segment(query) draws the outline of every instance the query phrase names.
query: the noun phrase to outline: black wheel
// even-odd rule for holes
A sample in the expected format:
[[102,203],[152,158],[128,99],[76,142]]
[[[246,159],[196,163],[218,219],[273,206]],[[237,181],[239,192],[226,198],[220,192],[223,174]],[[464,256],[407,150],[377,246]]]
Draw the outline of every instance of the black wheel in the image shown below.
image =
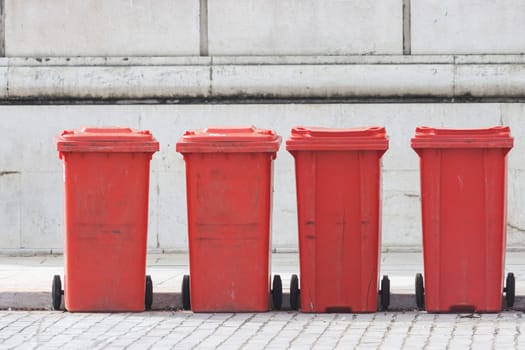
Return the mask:
[[415,288],[416,304],[418,309],[420,310],[424,310],[425,306],[424,297],[424,282],[423,277],[421,273],[417,273],[416,275],[415,284]]
[[276,310],[280,310],[282,306],[282,281],[280,275],[274,275],[271,294],[272,294],[273,309]]
[[152,280],[150,275],[146,275],[145,294],[145,309],[147,310],[151,310],[152,305],[153,301],[153,287]]
[[191,310],[190,289],[190,277],[189,275],[185,275],[183,276],[182,287],[182,304],[183,310]]
[[291,278],[290,287],[290,306],[292,310],[297,310],[299,309],[300,299],[300,293],[298,276],[296,274],[292,274]]
[[56,310],[60,310],[60,308],[62,301],[62,297],[63,293],[62,288],[61,279],[59,275],[54,275],[53,279],[52,288],[52,301],[53,309]]
[[509,308],[513,307],[515,299],[515,278],[513,273],[508,273],[506,279],[506,285],[504,289],[506,302],[506,306]]
[[382,310],[387,310],[389,306],[390,302],[390,281],[387,275],[382,276],[381,285],[380,296],[381,306]]

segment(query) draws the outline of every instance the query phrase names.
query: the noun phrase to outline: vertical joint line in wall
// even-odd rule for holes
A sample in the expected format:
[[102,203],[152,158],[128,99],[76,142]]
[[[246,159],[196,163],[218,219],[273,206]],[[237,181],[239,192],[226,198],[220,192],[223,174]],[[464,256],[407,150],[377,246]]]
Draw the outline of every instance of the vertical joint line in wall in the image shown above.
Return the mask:
[[505,125],[504,121],[503,108],[503,104],[501,103],[498,104],[499,114],[499,121],[501,126],[503,126]]
[[403,55],[411,55],[411,0],[403,0]]
[[208,56],[208,0],[200,0],[200,56]]
[[0,57],[5,57],[5,0],[0,0]]
[[457,68],[457,56],[453,56],[453,62],[452,81],[452,98],[451,102],[455,102],[456,93],[456,86]]
[[[160,195],[161,189],[159,184],[160,182],[160,175],[155,174],[156,188],[156,194],[155,192],[156,198],[156,205],[158,209],[160,207]],[[160,217],[159,210],[157,210],[156,213],[156,220],[155,225],[156,225],[155,229],[156,235],[156,248],[160,248],[159,227],[159,219]]]
[[[6,56],[5,49],[5,0],[0,0],[0,57],[4,57]],[[9,83],[10,69],[9,64],[7,64],[6,73],[5,86],[6,98],[9,99],[10,92],[9,89]]]
[[209,74],[209,82],[208,93],[208,97],[211,97],[213,92],[213,57],[210,57]]

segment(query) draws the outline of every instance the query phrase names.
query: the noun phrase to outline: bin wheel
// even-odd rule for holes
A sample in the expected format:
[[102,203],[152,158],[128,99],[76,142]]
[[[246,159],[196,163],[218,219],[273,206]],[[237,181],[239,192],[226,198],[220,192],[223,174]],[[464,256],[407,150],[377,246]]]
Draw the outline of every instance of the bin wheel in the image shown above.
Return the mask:
[[182,294],[181,292],[182,298],[182,304],[183,310],[191,310],[190,289],[190,277],[189,275],[185,275],[183,276],[182,285]]
[[296,274],[292,274],[291,278],[290,287],[290,306],[292,310],[297,310],[299,309],[300,299],[300,293],[298,276]]
[[271,292],[272,296],[273,308],[275,310],[280,310],[282,306],[282,281],[280,275],[274,275],[273,282],[272,286],[273,288]]
[[153,285],[152,280],[150,275],[146,275],[145,294],[145,309],[147,310],[151,310],[152,305],[153,301]]
[[418,310],[424,310],[425,306],[424,297],[424,281],[423,276],[420,272],[416,274],[415,283],[415,289],[416,303]]
[[506,279],[506,287],[504,288],[506,303],[507,307],[510,308],[514,305],[515,297],[515,278],[513,273],[508,273]]
[[52,301],[53,309],[56,310],[60,310],[60,308],[62,301],[63,290],[62,289],[61,279],[59,275],[54,275],[52,285]]
[[380,295],[381,307],[383,311],[387,310],[389,306],[390,302],[390,281],[387,275],[383,275],[381,282],[381,288]]

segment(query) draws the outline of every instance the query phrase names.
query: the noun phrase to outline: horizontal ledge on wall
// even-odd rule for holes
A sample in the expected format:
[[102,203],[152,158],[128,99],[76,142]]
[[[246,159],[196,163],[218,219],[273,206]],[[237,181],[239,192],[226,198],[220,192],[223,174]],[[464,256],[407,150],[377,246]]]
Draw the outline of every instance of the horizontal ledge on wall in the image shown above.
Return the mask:
[[512,99],[525,99],[525,55],[466,55],[462,56],[296,56],[214,57],[66,57],[53,58],[36,57],[0,59],[0,101],[4,103],[32,100],[178,100],[239,100],[304,99],[338,100],[351,99]]

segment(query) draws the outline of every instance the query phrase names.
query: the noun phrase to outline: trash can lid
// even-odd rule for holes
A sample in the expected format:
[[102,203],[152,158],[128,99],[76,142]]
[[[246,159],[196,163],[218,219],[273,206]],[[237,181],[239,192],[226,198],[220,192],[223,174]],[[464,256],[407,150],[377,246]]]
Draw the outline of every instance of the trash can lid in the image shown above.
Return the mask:
[[378,150],[385,151],[388,147],[388,138],[384,127],[377,126],[358,128],[340,128],[308,127],[300,126],[292,128],[290,136],[286,142],[286,149],[290,151],[299,150]]
[[428,148],[504,148],[511,149],[513,146],[513,139],[510,135],[510,128],[507,126],[498,126],[487,128],[463,129],[437,128],[422,126],[416,128],[415,135],[411,140],[411,147],[415,149]]
[[273,130],[261,129],[251,126],[245,127],[212,127],[190,131],[186,131],[179,141],[176,145],[177,152],[184,153],[189,153],[200,152],[204,153],[215,152],[277,152],[281,142],[281,137],[276,134]]
[[57,150],[60,152],[155,152],[159,150],[159,145],[158,141],[154,139],[149,130],[140,131],[126,127],[85,127],[83,128],[63,131],[61,135],[56,137]]

